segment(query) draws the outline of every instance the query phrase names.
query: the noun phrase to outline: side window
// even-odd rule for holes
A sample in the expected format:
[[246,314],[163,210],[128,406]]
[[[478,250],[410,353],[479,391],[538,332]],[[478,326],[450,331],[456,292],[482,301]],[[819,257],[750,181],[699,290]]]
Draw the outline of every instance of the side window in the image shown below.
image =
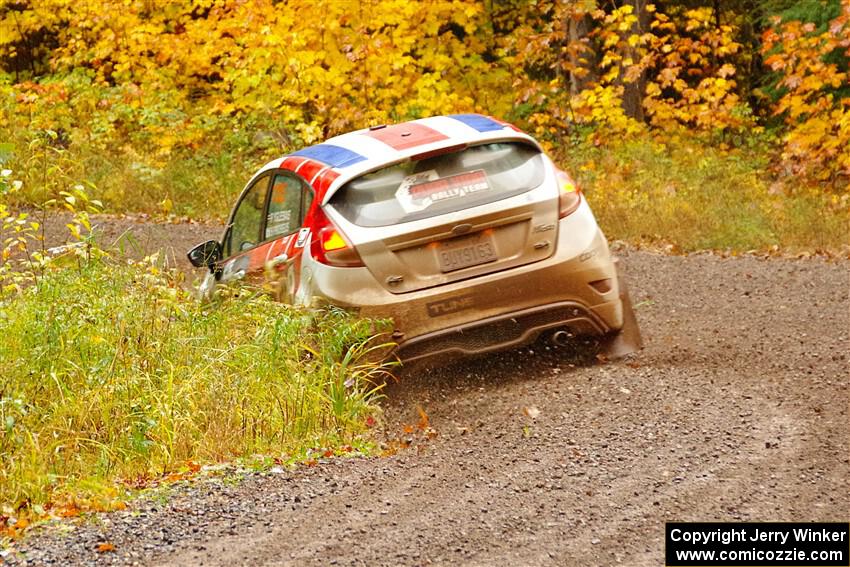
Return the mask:
[[254,183],[243,196],[232,218],[229,234],[226,245],[226,257],[251,249],[261,241],[260,236],[263,218],[263,211],[269,183],[270,176],[263,176]]
[[293,175],[277,174],[274,178],[270,196],[264,236],[265,240],[291,234],[300,229],[305,215],[313,199],[312,192],[306,183]]
[[302,183],[296,177],[282,174],[278,174],[274,176],[266,221],[264,240],[290,234],[300,228],[300,220]]

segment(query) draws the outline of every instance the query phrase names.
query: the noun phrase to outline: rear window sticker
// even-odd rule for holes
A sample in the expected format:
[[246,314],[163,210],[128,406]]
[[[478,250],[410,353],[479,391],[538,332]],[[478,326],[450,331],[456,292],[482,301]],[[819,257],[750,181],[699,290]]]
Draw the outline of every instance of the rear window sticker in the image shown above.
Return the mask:
[[407,212],[420,211],[436,203],[454,199],[459,199],[483,191],[490,190],[486,174],[483,170],[477,170],[441,178],[434,169],[405,177],[396,193],[397,198]]

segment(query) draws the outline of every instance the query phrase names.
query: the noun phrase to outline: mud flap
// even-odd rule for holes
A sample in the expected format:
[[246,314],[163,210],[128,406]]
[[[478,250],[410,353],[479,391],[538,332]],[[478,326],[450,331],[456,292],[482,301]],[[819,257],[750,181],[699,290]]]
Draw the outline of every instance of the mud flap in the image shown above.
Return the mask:
[[603,341],[601,352],[609,359],[616,359],[638,351],[643,348],[643,344],[640,330],[635,316],[627,286],[621,272],[619,261],[615,260],[620,298],[623,306],[623,328],[615,334],[610,335]]

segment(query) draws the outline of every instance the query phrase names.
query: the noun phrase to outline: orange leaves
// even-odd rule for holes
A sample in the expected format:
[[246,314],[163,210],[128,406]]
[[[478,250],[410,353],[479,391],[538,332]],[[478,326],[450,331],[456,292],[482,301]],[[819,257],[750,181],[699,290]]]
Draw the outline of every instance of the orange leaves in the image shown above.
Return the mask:
[[[669,15],[650,11],[649,33],[628,35],[624,41],[605,40],[604,46],[633,54],[626,59],[606,52],[602,59],[602,63],[620,61],[620,68],[617,73],[603,75],[603,80],[615,85],[634,81],[643,76],[646,80],[643,107],[653,125],[664,127],[683,126],[705,131],[748,126],[748,122],[740,117],[746,114],[737,110],[741,104],[735,91],[737,84],[731,79],[736,73],[734,62],[723,58],[735,55],[741,47],[734,39],[736,30],[729,25],[715,26],[712,8],[699,8]],[[622,28],[622,22],[634,22],[630,9],[623,12],[615,11],[604,19],[608,29],[604,28],[599,34],[610,36]],[[626,122],[620,121],[620,131],[630,131]]]
[[4,506],[3,512],[0,512],[0,538],[16,539],[24,535],[27,529],[45,521],[78,517],[85,512],[96,512],[122,510],[126,508],[126,503],[118,498],[118,494],[113,490],[108,490],[103,494],[79,495],[72,495],[65,493],[55,495],[54,499],[43,505],[33,505],[29,502],[20,503],[16,510],[9,506]]
[[164,484],[173,483],[185,480],[189,480],[194,477],[201,471],[202,467],[199,463],[189,460],[182,465],[174,469],[159,475],[141,474],[122,480],[123,484],[129,488],[137,490],[151,488]]
[[733,76],[736,72],[736,68],[732,65],[728,63],[721,66],[717,72],[717,76],[723,78],[727,78]]
[[818,182],[827,182],[834,188],[848,190],[850,169],[850,97],[841,97],[834,91],[848,84],[850,76],[836,65],[837,58],[850,56],[847,49],[850,45],[850,0],[843,0],[841,13],[829,23],[824,31],[818,32],[812,23],[798,21],[774,22],[774,27],[764,32],[762,52],[766,55],[764,63],[774,71],[782,74],[777,83],[784,90],[774,106],[774,114],[784,117],[789,129],[783,137],[784,148],[782,154],[784,171]]
[[[428,415],[420,405],[416,407],[419,418],[416,428],[425,438],[430,439],[434,438],[437,434],[436,430],[431,427]],[[412,426],[406,425],[404,429],[406,433],[412,433],[415,431]]]
[[438,435],[437,431],[430,425],[429,417],[422,407],[417,405],[416,410],[419,417],[417,424],[403,424],[401,428],[401,435],[395,438],[391,438],[382,444],[382,454],[385,456],[391,456],[403,449],[407,449],[417,441],[417,450],[421,451],[423,448],[423,444],[434,438]]
[[29,520],[25,518],[18,518],[14,521],[10,521],[10,519],[4,516],[0,516],[0,536],[6,537],[10,539],[15,539],[19,538],[30,524]]
[[[526,78],[515,81],[523,103],[534,103],[541,108],[528,121],[539,126],[532,132],[539,137],[556,136],[574,123],[590,124],[615,134],[636,134],[646,130],[639,118],[645,114],[653,125],[667,129],[683,127],[708,132],[730,129],[743,129],[752,125],[749,108],[739,99],[735,80],[741,44],[736,41],[738,30],[734,25],[718,22],[713,9],[705,7],[690,10],[673,6],[668,13],[658,12],[653,5],[638,15],[630,3],[614,9],[578,8],[572,3],[541,3],[544,19],[537,24],[537,34],[532,36],[540,51],[519,53],[517,59],[532,69],[545,65],[558,72],[558,77],[546,85]],[[568,21],[565,27],[551,25],[553,21]],[[553,53],[561,55],[553,61]]]
[[673,86],[678,77],[681,68],[675,67],[666,67],[662,69],[658,75],[658,84],[662,87],[667,88],[665,87]]
[[429,418],[427,414],[421,406],[417,406],[417,411],[420,417],[419,421],[417,425],[420,430],[424,430],[429,428],[430,426]]

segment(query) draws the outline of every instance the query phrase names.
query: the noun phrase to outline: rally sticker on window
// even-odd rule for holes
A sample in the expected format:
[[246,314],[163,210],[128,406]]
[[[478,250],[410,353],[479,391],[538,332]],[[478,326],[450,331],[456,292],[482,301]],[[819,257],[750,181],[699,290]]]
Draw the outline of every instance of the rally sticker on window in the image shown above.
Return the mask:
[[266,238],[269,238],[287,234],[290,232],[291,218],[291,210],[280,210],[282,211],[268,212],[266,224]]
[[397,198],[406,211],[417,211],[422,210],[435,203],[459,198],[490,189],[485,172],[482,169],[441,178],[435,170],[429,170],[405,177],[396,193]]

